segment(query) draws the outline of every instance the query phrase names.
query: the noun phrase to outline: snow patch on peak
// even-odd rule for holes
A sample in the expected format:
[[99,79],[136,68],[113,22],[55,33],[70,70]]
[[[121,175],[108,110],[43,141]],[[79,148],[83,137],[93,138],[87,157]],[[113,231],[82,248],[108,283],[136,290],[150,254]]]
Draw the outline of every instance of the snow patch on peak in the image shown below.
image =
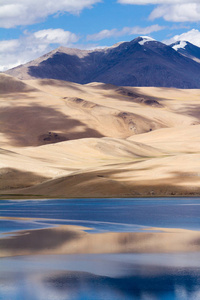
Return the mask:
[[147,36],[141,36],[142,40],[139,42],[137,42],[141,45],[143,45],[147,42],[154,41],[156,40],[152,38]]
[[173,49],[177,51],[177,50],[181,48],[182,49],[184,49],[187,44],[187,42],[183,41],[179,41],[177,44],[172,47]]

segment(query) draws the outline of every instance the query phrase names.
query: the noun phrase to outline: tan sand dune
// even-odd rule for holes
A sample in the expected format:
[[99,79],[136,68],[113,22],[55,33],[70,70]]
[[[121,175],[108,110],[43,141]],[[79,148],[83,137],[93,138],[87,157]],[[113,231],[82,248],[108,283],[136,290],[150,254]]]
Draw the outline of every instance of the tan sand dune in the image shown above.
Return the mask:
[[[117,107],[108,107],[106,103],[98,104],[94,104],[94,102],[75,97],[71,97],[75,90],[79,94],[81,89],[86,93],[85,87],[79,86],[77,89],[77,84],[69,84],[57,81],[54,87],[50,79],[49,84],[51,84],[48,93],[42,90],[44,85],[40,80],[41,90],[34,88],[32,91],[30,86],[23,84],[25,86],[23,95],[13,91],[10,96],[2,96],[2,100],[0,114],[1,126],[2,140],[7,137],[6,143],[1,143],[1,147],[16,146],[20,147],[29,146],[38,146],[44,144],[54,143],[69,140],[92,137],[100,138],[106,136],[120,138],[125,138],[137,133],[141,133],[160,128],[164,126],[161,122],[126,111],[122,111]],[[63,84],[66,97],[56,96],[57,92],[63,89]],[[6,74],[4,81],[8,77],[8,89],[12,78]],[[50,93],[52,86],[55,93],[51,95]],[[14,82],[18,82],[22,85],[21,81],[14,79]],[[15,105],[12,104],[15,99]],[[35,85],[38,87],[38,83]]]
[[0,74],[0,95],[16,93],[30,92],[35,90],[36,89],[27,85],[21,81],[15,78],[5,74],[1,73]]
[[150,88],[118,87],[111,85],[99,83],[94,83],[83,85],[57,80],[37,80],[21,81],[4,74],[0,74],[0,171],[1,181],[0,188],[2,197],[35,197],[124,197],[162,195],[200,195],[200,189],[200,95],[200,90],[181,90],[161,88]]
[[[92,197],[126,197],[159,196],[184,196],[188,195],[193,196],[199,195],[200,191],[199,187],[200,183],[199,167],[196,165],[200,158],[200,155],[185,156],[174,157],[147,160],[143,160],[136,162],[121,163],[104,166],[98,166],[94,169],[83,169],[66,176],[61,176],[45,182],[33,187],[18,190],[18,193],[29,197],[32,195],[37,195],[42,198],[50,196],[63,198],[67,197],[71,198]],[[5,191],[11,195],[16,193],[16,190]]]
[[200,153],[200,124],[195,126],[189,126],[177,127],[175,131],[174,128],[169,128],[161,129],[151,132],[147,134],[143,134],[135,136],[131,136],[128,140],[146,144],[156,148],[161,149],[169,153]]

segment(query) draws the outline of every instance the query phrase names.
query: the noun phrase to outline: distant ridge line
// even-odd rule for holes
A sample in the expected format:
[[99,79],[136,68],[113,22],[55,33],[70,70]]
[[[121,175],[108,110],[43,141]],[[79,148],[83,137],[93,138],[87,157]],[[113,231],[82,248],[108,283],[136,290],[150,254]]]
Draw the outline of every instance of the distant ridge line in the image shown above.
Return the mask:
[[177,44],[167,45],[147,37],[139,37],[129,42],[122,42],[106,48],[99,48],[92,50],[82,50],[74,48],[70,48],[60,47],[26,64],[16,67],[5,72],[10,75],[22,80],[37,79],[53,79],[69,81],[81,84],[85,84],[93,82],[100,82],[122,86],[143,86],[170,87],[188,89],[200,88],[200,48],[187,42],[182,42],[183,48]]

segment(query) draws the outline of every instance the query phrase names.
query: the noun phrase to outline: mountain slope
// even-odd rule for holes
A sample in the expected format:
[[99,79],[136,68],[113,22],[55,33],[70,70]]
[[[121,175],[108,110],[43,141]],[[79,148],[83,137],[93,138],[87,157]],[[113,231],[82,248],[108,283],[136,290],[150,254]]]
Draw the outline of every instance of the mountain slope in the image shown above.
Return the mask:
[[200,88],[200,72],[198,63],[180,54],[171,47],[151,39],[144,37],[139,37],[130,42],[125,42],[110,48],[100,49],[90,51],[65,48],[61,47],[38,59],[22,66],[17,67],[6,72],[11,75],[20,79],[47,78],[69,81],[84,84],[92,82],[100,82],[123,86],[148,86],[165,87],[188,88]]

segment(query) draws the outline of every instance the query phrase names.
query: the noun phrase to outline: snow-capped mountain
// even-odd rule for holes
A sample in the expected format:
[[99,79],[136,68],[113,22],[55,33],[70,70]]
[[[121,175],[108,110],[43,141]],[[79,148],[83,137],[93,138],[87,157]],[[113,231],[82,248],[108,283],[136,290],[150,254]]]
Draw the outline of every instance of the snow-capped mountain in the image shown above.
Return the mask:
[[172,47],[147,37],[139,37],[129,42],[118,43],[114,46],[101,49],[89,50],[91,51],[61,47],[27,64],[17,67],[6,72],[11,75],[21,79],[48,78],[70,81],[83,84],[93,82],[101,82],[124,86],[150,86],[165,87],[188,88],[200,88],[200,71],[199,64],[189,58],[182,55]]
[[199,47],[194,45],[189,42],[185,41],[177,41],[176,43],[172,44],[171,45],[172,48],[178,52],[186,57],[187,57],[194,60],[195,61],[200,63],[200,49]]

